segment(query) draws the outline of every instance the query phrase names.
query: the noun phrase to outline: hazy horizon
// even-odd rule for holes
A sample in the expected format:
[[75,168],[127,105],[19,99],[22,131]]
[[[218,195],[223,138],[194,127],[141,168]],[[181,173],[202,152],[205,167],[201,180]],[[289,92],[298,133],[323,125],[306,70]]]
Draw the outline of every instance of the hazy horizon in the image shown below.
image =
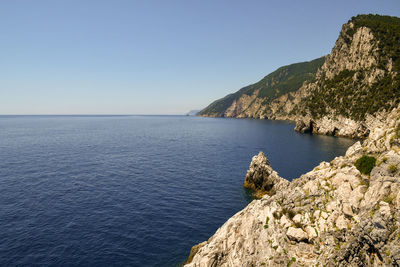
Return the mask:
[[0,44],[1,58],[0,115],[176,115],[185,114],[191,110],[200,110],[215,100],[257,81],[281,66],[314,59],[330,53],[342,26],[354,15],[369,13],[396,16],[400,17],[400,3],[394,0],[374,1],[337,1],[333,2],[311,1],[304,2],[282,1],[174,1],[42,1],[25,1],[0,2],[2,40]]

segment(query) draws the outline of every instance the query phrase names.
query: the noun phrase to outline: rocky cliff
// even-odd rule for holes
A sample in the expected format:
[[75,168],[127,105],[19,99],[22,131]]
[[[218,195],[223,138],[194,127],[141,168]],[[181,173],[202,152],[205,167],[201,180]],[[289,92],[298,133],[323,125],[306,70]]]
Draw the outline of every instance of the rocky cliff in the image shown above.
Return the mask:
[[296,118],[297,122],[296,129],[303,132],[307,131],[324,134],[357,137],[366,137],[373,128],[375,117],[385,116],[390,110],[398,105],[400,101],[400,62],[399,58],[400,46],[400,18],[374,15],[359,15],[343,25],[340,35],[331,53],[327,57],[325,62],[317,72],[315,81],[307,85],[306,93],[297,106]]
[[220,266],[393,266],[400,265],[400,177],[399,173],[400,155],[400,106],[376,121],[368,137],[362,142],[357,142],[348,149],[345,156],[338,157],[330,162],[323,162],[311,171],[290,182],[281,178],[271,168],[265,156],[261,153],[253,158],[244,182],[257,190],[268,191],[261,199],[252,201],[247,207],[232,217],[208,240],[196,246],[192,252],[187,267]]
[[[264,89],[254,90],[250,93],[243,89],[230,96],[215,102],[201,112],[202,116],[242,117],[292,120],[296,121],[296,130],[303,132],[310,132],[329,135],[336,135],[362,138],[366,137],[373,128],[375,117],[384,116],[400,103],[400,19],[395,17],[372,15],[359,15],[343,25],[341,32],[330,54],[324,58],[314,61],[313,68],[309,68],[309,74],[311,78],[301,80],[301,86],[289,85],[290,89],[278,90],[284,80],[269,84],[269,92],[279,91],[279,94],[271,94],[267,97],[260,93]],[[306,64],[300,66],[306,69]]]

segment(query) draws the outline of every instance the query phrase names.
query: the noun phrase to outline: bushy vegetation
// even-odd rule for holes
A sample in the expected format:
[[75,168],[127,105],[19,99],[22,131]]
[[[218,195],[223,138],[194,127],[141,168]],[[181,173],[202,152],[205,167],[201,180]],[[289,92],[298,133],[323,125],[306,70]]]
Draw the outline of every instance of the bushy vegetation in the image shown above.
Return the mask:
[[[398,77],[393,78],[391,74],[386,74],[372,86],[364,86],[360,85],[361,81],[353,80],[352,75],[356,72],[347,70],[340,73],[332,79],[325,82],[321,87],[314,91],[309,98],[305,101],[305,105],[313,117],[321,117],[332,111],[336,115],[340,115],[360,121],[364,119],[367,114],[373,114],[384,109],[388,111],[400,104],[400,81]],[[339,78],[341,75],[341,81]]]
[[318,87],[310,96],[306,101],[306,106],[310,112],[313,117],[321,117],[327,114],[330,109],[334,109],[340,114],[345,116],[349,116],[350,109],[349,108],[351,99],[352,90],[346,90],[348,86],[352,83],[352,78],[354,74],[354,71],[344,70],[337,75],[331,79],[324,80],[323,85]]
[[371,156],[364,155],[358,159],[355,163],[356,168],[362,173],[365,174],[369,175],[376,164],[376,158],[375,158]]
[[269,74],[257,83],[247,86],[232,94],[228,95],[221,99],[215,101],[200,112],[200,115],[213,115],[222,116],[226,109],[236,100],[240,98],[243,94],[252,95],[256,90],[260,90],[257,96],[264,98],[264,104],[271,102],[274,99],[289,92],[297,91],[302,86],[304,82],[313,80],[318,69],[325,61],[325,56],[312,61],[297,63],[286,66],[284,66]]
[[259,83],[255,84],[254,90],[260,89],[259,96],[266,98],[265,103],[270,102],[271,100],[289,92],[297,91],[303,84],[304,82],[313,80],[318,69],[325,61],[325,57],[321,57],[312,61],[293,64],[279,68],[279,69],[273,72],[260,81]]
[[398,168],[397,169],[397,165],[393,165],[395,164],[389,166],[389,170],[391,173],[395,173],[396,172]]
[[289,262],[288,262],[287,266],[289,267],[294,263],[296,262],[296,258],[294,257],[293,256]]

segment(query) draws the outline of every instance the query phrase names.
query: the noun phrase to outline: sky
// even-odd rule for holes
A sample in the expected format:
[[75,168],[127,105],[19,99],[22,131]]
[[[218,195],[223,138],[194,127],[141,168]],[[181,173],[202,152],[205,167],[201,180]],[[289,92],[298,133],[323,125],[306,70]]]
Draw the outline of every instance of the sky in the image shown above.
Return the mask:
[[278,1],[254,0],[241,1],[231,0],[142,0],[2,0],[0,4],[0,114],[183,114],[194,109],[202,109],[215,100],[257,81],[281,66],[314,59],[330,53],[342,26],[354,15],[368,13],[400,16],[400,0],[344,0],[328,1],[314,0],[294,1],[282,0]]

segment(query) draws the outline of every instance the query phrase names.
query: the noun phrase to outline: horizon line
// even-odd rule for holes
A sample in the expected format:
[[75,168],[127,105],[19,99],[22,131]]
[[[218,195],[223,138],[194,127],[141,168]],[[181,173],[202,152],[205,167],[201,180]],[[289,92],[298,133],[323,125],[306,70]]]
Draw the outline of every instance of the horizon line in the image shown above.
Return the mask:
[[100,114],[92,114],[88,113],[88,114],[83,113],[81,114],[0,114],[0,116],[186,116],[187,114],[188,113],[172,114],[106,114],[108,113]]

